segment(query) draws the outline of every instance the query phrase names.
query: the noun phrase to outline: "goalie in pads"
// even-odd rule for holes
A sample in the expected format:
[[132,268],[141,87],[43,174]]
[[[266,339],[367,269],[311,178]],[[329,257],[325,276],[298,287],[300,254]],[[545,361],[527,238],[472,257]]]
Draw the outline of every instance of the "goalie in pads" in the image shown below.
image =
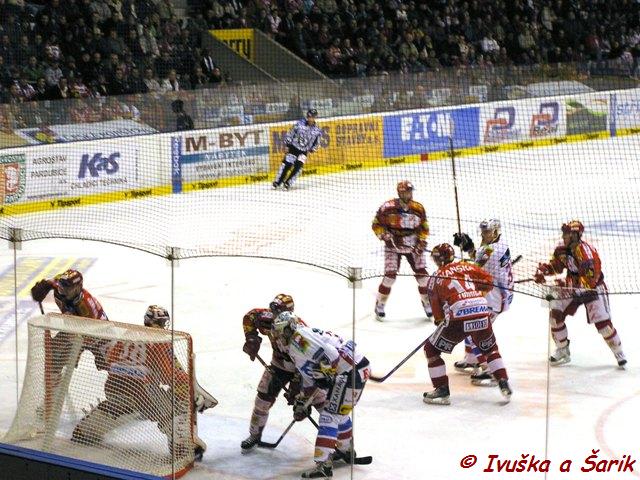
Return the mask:
[[[83,444],[92,445],[100,443],[105,435],[127,421],[139,418],[156,422],[161,432],[167,436],[170,453],[177,458],[190,456],[199,461],[206,448],[206,443],[199,438],[195,432],[192,439],[190,435],[191,427],[188,423],[197,416],[188,411],[176,411],[172,429],[173,394],[182,400],[174,405],[185,405],[185,398],[191,393],[190,377],[173,354],[171,345],[164,343],[146,344],[113,340],[102,346],[106,367],[109,373],[104,387],[106,399],[102,401],[79,422],[72,434],[72,441]],[[170,325],[170,316],[165,308],[153,305],[148,307],[144,317],[144,325],[151,328],[169,329]],[[195,383],[194,399],[191,403],[193,410],[201,412],[216,405],[217,400]],[[170,391],[173,384],[174,392]]]

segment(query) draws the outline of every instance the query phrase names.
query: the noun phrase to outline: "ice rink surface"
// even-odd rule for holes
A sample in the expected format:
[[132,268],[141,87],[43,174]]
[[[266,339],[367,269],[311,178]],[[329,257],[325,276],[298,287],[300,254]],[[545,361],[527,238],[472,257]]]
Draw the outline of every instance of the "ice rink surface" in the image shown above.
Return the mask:
[[[301,178],[297,190],[273,193],[265,184],[170,197],[161,209],[150,201],[132,202],[127,215],[117,216],[121,203],[16,219],[23,228],[33,228],[46,218],[67,225],[78,221],[78,232],[87,236],[101,230],[109,241],[126,241],[148,228],[149,245],[172,244],[196,254],[232,255],[238,244],[250,256],[294,259],[298,262],[229,256],[189,258],[171,266],[164,258],[133,249],[90,241],[47,239],[24,242],[16,255],[7,243],[0,254],[0,306],[0,432],[8,429],[17,403],[27,353],[26,321],[39,312],[27,294],[32,282],[75,264],[85,272],[85,287],[99,299],[111,319],[139,324],[148,304],[173,306],[175,328],[193,335],[198,380],[221,402],[199,418],[199,434],[209,445],[203,461],[187,475],[186,479],[293,479],[312,464],[315,428],[307,421],[296,424],[276,450],[258,449],[243,455],[238,444],[246,437],[261,366],[243,354],[242,316],[253,307],[265,307],[278,292],[290,293],[296,301],[296,312],[309,324],[353,338],[370,361],[375,375],[384,375],[435,328],[425,321],[413,277],[400,277],[393,288],[384,324],[373,319],[373,306],[382,264],[381,246],[369,230],[371,218],[380,204],[393,196],[396,182],[407,177],[416,183],[415,198],[425,204],[432,228],[430,246],[449,240],[456,229],[452,186],[445,161],[329,176]],[[626,454],[640,460],[637,413],[640,409],[640,351],[639,300],[637,295],[611,295],[612,318],[630,362],[626,370],[618,370],[613,355],[593,326],[587,324],[584,310],[568,320],[572,363],[551,369],[546,361],[551,350],[546,310],[531,284],[522,284],[510,310],[499,318],[494,328],[515,395],[506,405],[497,388],[471,387],[468,377],[454,372],[452,363],[462,357],[461,344],[446,360],[451,386],[451,406],[424,405],[421,394],[430,388],[425,357],[420,351],[384,384],[368,383],[353,418],[357,454],[374,456],[371,466],[336,467],[333,478],[439,480],[527,478],[631,480],[640,477],[640,462],[633,473],[581,473],[585,458],[598,449],[598,459],[621,459]],[[552,251],[562,222],[577,216],[593,229],[584,234],[601,252],[605,277],[612,291],[638,290],[638,167],[634,164],[639,141],[632,137],[524,151],[458,159],[458,177],[462,226],[476,238],[476,223],[484,217],[501,217],[513,254],[524,255],[516,270],[516,279],[527,278]],[[486,472],[491,454],[502,460],[550,459],[549,473],[512,473]],[[264,439],[274,442],[292,419],[291,409],[281,397],[271,412]],[[368,279],[354,291],[342,275],[349,266],[361,266]],[[14,264],[18,266],[18,316],[14,316],[13,282]],[[492,167],[495,185],[478,182],[478,175]],[[607,151],[612,165],[603,179],[599,162]],[[476,455],[478,464],[465,470],[459,464],[466,455]],[[570,473],[558,472],[561,461],[572,460]],[[580,159],[579,179],[566,175]],[[270,357],[268,342],[262,342],[261,356]],[[52,300],[45,301],[45,311],[56,311]],[[561,173],[549,187],[552,169]],[[571,196],[559,190],[562,185],[571,186]],[[130,225],[128,233],[116,225]]]

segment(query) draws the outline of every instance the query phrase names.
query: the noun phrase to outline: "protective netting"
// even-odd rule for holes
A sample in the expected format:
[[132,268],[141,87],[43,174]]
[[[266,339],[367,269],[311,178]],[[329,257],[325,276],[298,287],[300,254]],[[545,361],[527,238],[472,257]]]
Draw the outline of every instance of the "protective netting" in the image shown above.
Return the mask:
[[[596,80],[535,83],[535,75],[510,77],[503,71],[493,74],[484,71],[457,80],[453,75],[395,77],[391,80],[358,80],[324,93],[315,83],[297,83],[297,107],[318,107],[318,123],[323,132],[318,151],[310,154],[300,177],[290,191],[273,191],[271,184],[286,153],[285,136],[293,122],[261,123],[257,116],[246,116],[243,126],[25,147],[3,150],[0,156],[5,181],[0,236],[19,241],[54,237],[88,239],[125,245],[169,258],[208,256],[243,256],[282,259],[314,265],[349,277],[351,267],[361,268],[363,279],[384,274],[382,243],[371,232],[371,220],[381,203],[396,196],[396,182],[407,179],[415,184],[414,198],[425,206],[431,230],[428,247],[451,240],[459,226],[479,243],[478,225],[484,218],[498,218],[513,256],[523,256],[514,267],[517,291],[542,295],[531,279],[539,262],[547,260],[560,238],[560,225],[574,218],[585,223],[584,239],[594,244],[600,253],[609,290],[614,293],[639,291],[635,273],[639,260],[628,252],[640,233],[638,221],[638,166],[633,157],[639,140],[635,134],[640,122],[635,106],[640,100],[638,89],[614,90],[629,85],[611,79],[609,91],[599,92],[587,86]],[[254,101],[261,86],[234,87]],[[519,88],[497,87],[508,79],[532,82]],[[361,98],[360,115],[353,115],[355,93],[375,101],[367,103]],[[192,100],[197,103],[215,94],[197,91]],[[381,104],[394,97],[393,112]],[[449,90],[444,99],[434,97],[438,90]],[[481,103],[449,106],[467,100]],[[424,91],[425,85],[433,88],[429,96]]]
[[3,442],[119,468],[161,476],[181,475],[193,465],[194,456],[192,406],[193,391],[191,338],[186,333],[55,314],[30,319],[28,328],[29,336],[28,356],[22,393],[14,420]]

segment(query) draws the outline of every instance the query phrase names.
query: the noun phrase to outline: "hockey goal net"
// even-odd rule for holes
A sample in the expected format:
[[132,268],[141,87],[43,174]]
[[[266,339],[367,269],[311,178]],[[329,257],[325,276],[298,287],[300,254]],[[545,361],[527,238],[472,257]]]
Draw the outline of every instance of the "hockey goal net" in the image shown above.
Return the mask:
[[105,465],[168,478],[178,478],[188,471],[194,460],[193,359],[191,337],[186,333],[108,321],[103,321],[50,313],[30,320],[28,324],[28,355],[23,387],[17,411],[12,424],[3,441],[7,443]]

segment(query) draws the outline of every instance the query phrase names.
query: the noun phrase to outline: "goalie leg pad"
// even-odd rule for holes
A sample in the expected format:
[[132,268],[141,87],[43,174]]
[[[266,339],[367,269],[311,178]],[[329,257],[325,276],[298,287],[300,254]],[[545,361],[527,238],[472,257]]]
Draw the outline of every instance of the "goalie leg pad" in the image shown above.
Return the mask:
[[194,404],[197,412],[201,413],[208,409],[213,408],[218,404],[218,400],[209,393],[196,381],[194,386],[195,394]]

